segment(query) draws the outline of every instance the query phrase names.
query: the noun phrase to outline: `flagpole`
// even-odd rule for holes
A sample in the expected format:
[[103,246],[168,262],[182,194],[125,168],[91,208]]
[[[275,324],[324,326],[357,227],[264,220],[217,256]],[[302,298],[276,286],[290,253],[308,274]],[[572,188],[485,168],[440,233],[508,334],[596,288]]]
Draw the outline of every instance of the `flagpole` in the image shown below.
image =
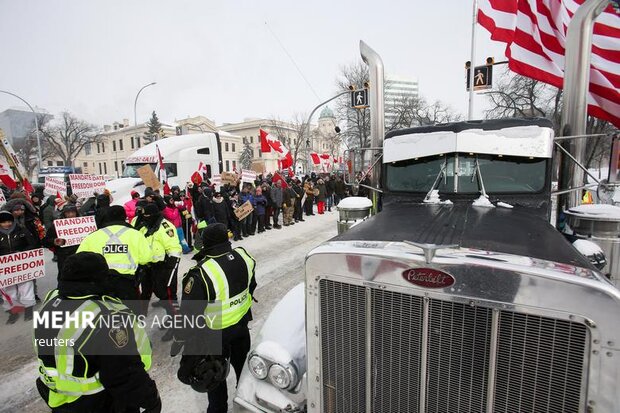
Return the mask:
[[477,21],[478,2],[475,0],[473,2],[472,28],[470,64],[469,89],[469,99],[468,116],[468,120],[473,120],[474,102],[474,86],[475,52],[475,37]]

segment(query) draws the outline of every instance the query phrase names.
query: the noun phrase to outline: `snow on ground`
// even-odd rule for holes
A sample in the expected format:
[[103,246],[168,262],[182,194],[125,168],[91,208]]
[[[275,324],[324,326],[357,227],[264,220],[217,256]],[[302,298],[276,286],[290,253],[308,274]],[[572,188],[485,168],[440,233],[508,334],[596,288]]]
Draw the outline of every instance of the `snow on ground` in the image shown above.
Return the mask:
[[[334,207],[331,212],[304,218],[305,222],[255,235],[232,244],[242,246],[257,260],[256,277],[258,285],[254,295],[258,302],[253,305],[254,321],[250,323],[251,334],[254,339],[270,311],[283,295],[303,280],[305,255],[314,247],[336,235],[338,215]],[[38,394],[34,383],[37,376],[37,364],[32,345],[32,325],[21,320],[13,325],[4,325],[8,316],[4,312],[0,317],[0,349],[0,413],[20,411],[35,413],[50,412]],[[169,355],[170,344],[161,342],[162,331],[149,331],[153,347],[153,365],[150,371],[151,376],[157,383],[162,400],[164,412],[179,411],[186,413],[205,412],[207,405],[207,395],[195,392],[178,381],[176,377],[180,355],[172,359]],[[39,296],[44,297],[45,293],[56,286],[56,264],[51,261],[51,254],[46,251],[46,277],[38,281]],[[178,273],[183,275],[194,263],[189,255],[184,255]],[[235,379],[232,369],[228,379],[230,389],[234,388]],[[154,309],[149,313],[163,315],[163,309]],[[229,393],[229,403],[232,403],[233,393]]]

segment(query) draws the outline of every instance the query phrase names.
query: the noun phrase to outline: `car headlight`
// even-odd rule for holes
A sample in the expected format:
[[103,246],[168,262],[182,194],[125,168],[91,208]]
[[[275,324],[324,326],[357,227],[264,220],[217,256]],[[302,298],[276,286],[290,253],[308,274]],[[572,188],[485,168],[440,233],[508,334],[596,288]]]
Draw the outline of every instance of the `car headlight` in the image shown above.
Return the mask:
[[258,379],[262,380],[266,378],[269,370],[266,361],[258,355],[254,355],[249,358],[248,362],[248,366],[251,373]]
[[271,366],[269,370],[269,379],[271,383],[278,387],[282,389],[288,389],[293,386],[297,383],[296,372],[292,366],[283,366],[276,363]]

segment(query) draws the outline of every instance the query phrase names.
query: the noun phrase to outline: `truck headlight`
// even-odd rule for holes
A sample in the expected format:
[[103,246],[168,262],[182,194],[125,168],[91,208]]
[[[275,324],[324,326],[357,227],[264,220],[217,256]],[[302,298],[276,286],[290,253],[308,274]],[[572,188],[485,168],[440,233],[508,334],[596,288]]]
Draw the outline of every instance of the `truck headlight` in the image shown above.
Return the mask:
[[269,379],[271,383],[278,387],[282,389],[288,389],[292,387],[297,383],[297,379],[295,369],[291,366],[283,366],[276,363],[271,366],[269,370]]
[[248,366],[251,373],[258,379],[262,380],[266,378],[269,370],[266,361],[258,355],[254,355],[249,358],[248,362]]

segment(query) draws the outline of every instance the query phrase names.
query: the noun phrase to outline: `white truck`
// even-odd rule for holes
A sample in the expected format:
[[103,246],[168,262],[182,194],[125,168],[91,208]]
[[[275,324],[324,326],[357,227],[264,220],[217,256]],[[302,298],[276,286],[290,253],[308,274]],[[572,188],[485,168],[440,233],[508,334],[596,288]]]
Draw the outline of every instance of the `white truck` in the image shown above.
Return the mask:
[[220,136],[234,137],[226,132],[221,131],[213,133],[192,134],[169,137],[149,144],[139,149],[126,159],[123,172],[121,177],[107,182],[105,187],[110,190],[113,198],[113,204],[122,205],[129,200],[131,191],[135,190],[143,195],[145,186],[137,171],[141,166],[149,165],[158,176],[159,169],[157,147],[161,153],[166,171],[169,186],[179,185],[182,189],[190,179],[191,175],[198,170],[200,163],[206,165],[208,178],[222,172]]

